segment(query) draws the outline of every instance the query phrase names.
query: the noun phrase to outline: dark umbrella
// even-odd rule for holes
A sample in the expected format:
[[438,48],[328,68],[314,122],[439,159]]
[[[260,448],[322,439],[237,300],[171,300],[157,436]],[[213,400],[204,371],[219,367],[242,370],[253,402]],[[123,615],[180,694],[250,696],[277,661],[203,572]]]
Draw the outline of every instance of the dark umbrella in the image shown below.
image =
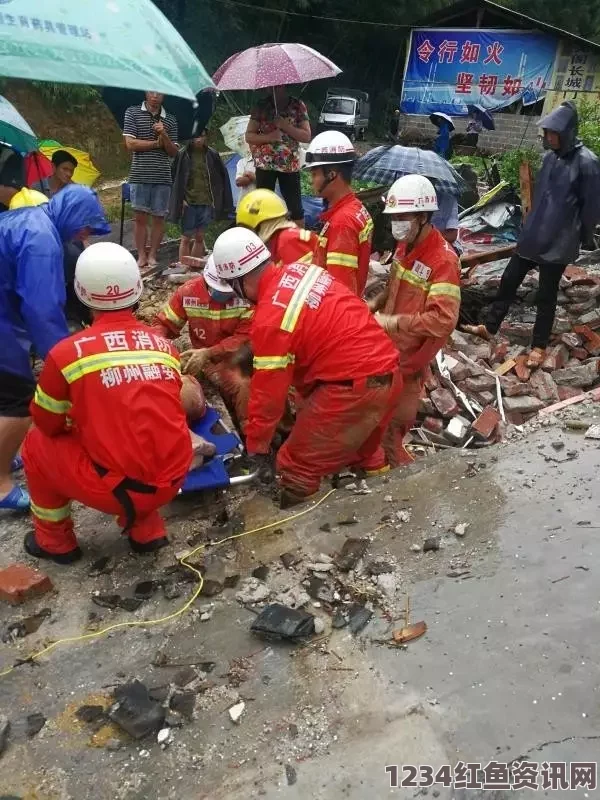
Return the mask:
[[451,117],[445,113],[439,112],[433,112],[429,118],[432,124],[439,128],[443,122],[448,123],[451,131],[455,131],[455,126]]
[[[173,96],[168,96],[165,101],[165,109],[177,118],[179,137],[182,141],[192,138],[194,132],[206,127],[214,111],[215,99],[216,95],[214,91],[208,90],[200,92],[197,96],[197,106],[193,105],[191,101]],[[119,128],[123,126],[125,112],[128,107],[141,104],[144,98],[143,92],[133,90],[108,87],[102,89],[102,96],[103,100],[117,121]]]
[[495,130],[495,123],[491,114],[481,106],[476,104],[468,104],[467,109],[469,113],[477,117],[481,122],[483,127],[487,130],[491,131]]
[[438,191],[459,197],[466,186],[459,173],[443,158],[434,152],[420,149],[415,147],[405,147],[398,145],[393,146],[381,146],[374,148],[358,159],[354,166],[353,177],[357,179],[371,182],[381,186],[389,185],[403,175],[414,174],[422,175],[432,179]]

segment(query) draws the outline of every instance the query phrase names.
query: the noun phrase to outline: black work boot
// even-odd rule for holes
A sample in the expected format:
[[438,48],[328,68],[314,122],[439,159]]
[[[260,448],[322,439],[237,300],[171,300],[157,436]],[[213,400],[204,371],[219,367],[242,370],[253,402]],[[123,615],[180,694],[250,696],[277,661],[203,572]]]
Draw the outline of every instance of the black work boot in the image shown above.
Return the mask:
[[26,534],[24,541],[24,548],[29,555],[36,558],[51,560],[60,565],[68,565],[80,560],[83,554],[81,550],[78,546],[72,550],[65,553],[52,553],[41,548],[37,542],[33,530]]
[[281,488],[279,496],[279,501],[280,509],[284,510],[306,502],[310,496],[297,493],[288,488]]
[[137,541],[130,536],[129,537],[129,543],[132,551],[137,554],[144,554],[153,553],[169,545],[169,541],[167,537],[162,537],[143,543]]

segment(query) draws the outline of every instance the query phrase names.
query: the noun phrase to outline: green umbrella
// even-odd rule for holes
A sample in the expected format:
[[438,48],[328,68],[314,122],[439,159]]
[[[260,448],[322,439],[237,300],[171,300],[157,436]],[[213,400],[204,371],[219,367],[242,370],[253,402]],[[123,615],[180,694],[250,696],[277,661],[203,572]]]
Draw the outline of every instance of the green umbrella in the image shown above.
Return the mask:
[[37,149],[37,140],[35,134],[27,122],[16,109],[7,99],[0,95],[0,143],[8,145],[19,153],[24,154],[31,152]]
[[212,80],[194,53],[177,31],[150,0],[44,0],[20,0],[17,4],[4,0],[0,5],[0,75],[24,79],[118,87],[147,91],[155,91],[194,100],[200,90],[213,86]]

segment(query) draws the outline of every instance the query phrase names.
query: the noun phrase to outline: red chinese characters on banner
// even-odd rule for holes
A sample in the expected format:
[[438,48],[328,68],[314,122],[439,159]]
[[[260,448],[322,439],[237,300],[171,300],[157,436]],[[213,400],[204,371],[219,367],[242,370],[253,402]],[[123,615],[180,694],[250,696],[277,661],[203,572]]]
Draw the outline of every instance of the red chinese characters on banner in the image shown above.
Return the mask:
[[460,63],[467,63],[474,64],[478,62],[480,55],[481,45],[468,40],[463,43],[461,54]]
[[492,63],[498,65],[502,65],[502,60],[501,56],[505,48],[499,41],[495,41],[486,47],[488,56],[484,59],[483,64],[486,65]]
[[447,63],[453,63],[458,50],[458,42],[455,40],[445,40],[440,45],[438,51],[438,60],[440,64]]
[[481,95],[486,95],[490,96],[495,95],[498,83],[498,76],[492,75],[482,74],[479,79],[479,89]]
[[522,89],[522,77],[514,77],[507,75],[504,80],[503,96],[515,96],[521,93]]
[[457,76],[456,89],[456,94],[471,94],[473,85],[474,75],[471,73],[463,72],[459,72]]
[[435,52],[435,47],[431,43],[429,39],[425,39],[421,45],[417,49],[417,53],[420,60],[428,64],[430,59]]

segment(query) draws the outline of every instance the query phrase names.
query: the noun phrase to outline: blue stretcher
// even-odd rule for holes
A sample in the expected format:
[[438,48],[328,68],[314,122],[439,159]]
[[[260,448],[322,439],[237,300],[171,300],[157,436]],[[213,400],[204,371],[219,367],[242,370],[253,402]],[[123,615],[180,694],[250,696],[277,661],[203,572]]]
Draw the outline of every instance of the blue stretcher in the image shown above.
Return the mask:
[[231,476],[228,471],[227,466],[232,464],[243,455],[243,446],[237,434],[228,431],[222,421],[218,412],[213,407],[207,407],[205,415],[189,427],[197,435],[214,444],[216,448],[216,454],[201,466],[189,472],[179,493],[185,493],[211,490],[249,483],[256,477],[255,473],[238,476]]

